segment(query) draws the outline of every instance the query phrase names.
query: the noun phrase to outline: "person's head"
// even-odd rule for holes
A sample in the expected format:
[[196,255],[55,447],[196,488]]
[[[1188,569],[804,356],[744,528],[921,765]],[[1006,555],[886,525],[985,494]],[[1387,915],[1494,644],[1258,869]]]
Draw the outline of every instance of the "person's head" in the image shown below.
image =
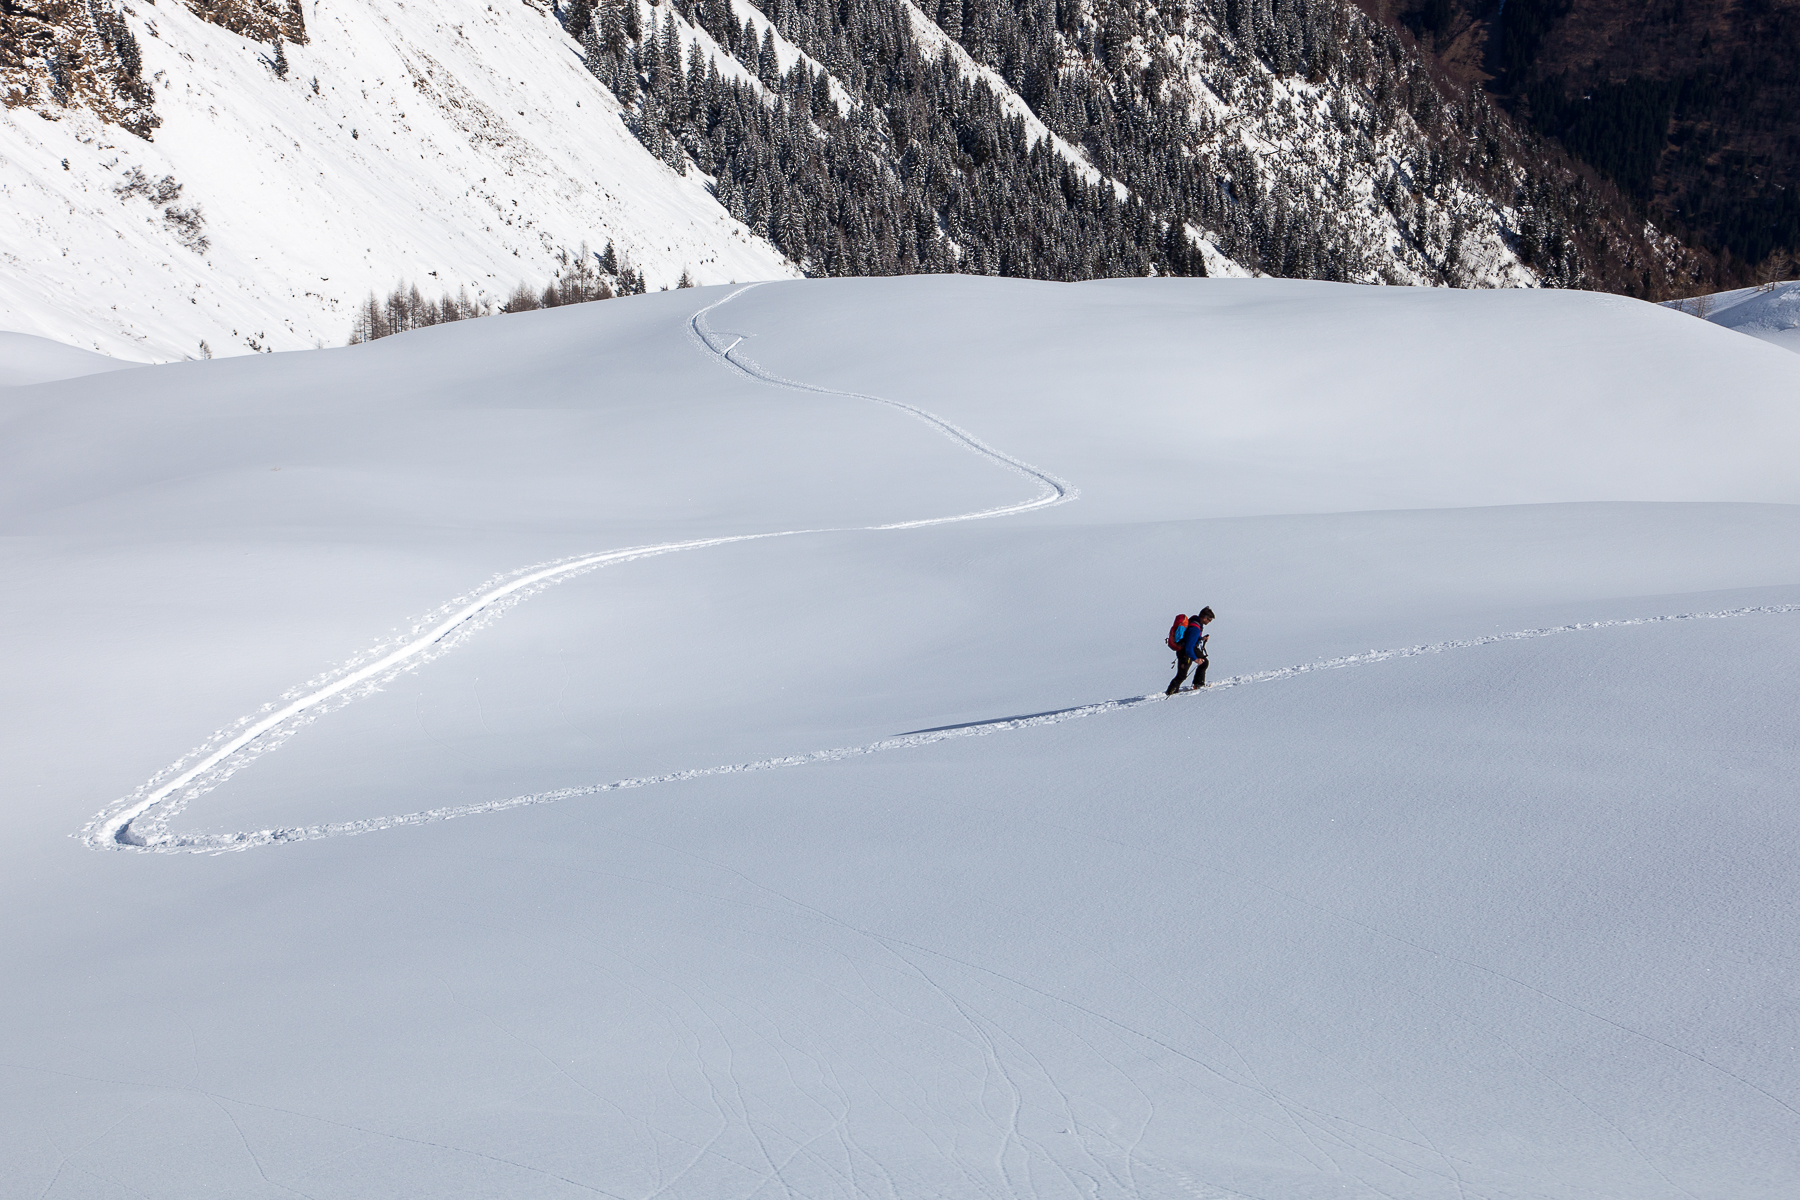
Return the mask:
[[1203,624],[1209,623],[1214,620],[1215,615],[1212,609],[1208,606],[1201,609],[1191,621],[1197,621]]

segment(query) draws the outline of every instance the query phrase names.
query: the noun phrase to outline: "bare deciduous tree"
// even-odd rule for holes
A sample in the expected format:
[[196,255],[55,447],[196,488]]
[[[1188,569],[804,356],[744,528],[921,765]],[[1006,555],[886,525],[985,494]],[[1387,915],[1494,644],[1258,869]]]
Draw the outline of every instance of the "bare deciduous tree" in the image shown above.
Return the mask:
[[1758,268],[1758,290],[1762,292],[1772,291],[1777,284],[1785,281],[1792,270],[1793,264],[1792,256],[1785,250],[1775,250],[1767,257]]
[[403,282],[384,298],[371,293],[356,311],[349,341],[354,345],[414,329],[486,315],[488,311],[515,313],[642,293],[642,277],[608,246],[608,254],[595,255],[584,242],[578,251],[558,250],[555,277],[541,289],[522,281],[501,304],[491,309],[470,299],[465,284],[454,297],[446,293],[436,301],[426,298],[417,286]]

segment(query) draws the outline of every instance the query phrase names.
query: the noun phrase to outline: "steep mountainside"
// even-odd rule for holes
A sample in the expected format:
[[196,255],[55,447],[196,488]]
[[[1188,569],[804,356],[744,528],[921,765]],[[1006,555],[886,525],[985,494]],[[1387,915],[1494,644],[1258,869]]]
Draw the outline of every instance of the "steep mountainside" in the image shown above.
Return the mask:
[[[705,282],[793,275],[781,255],[730,218],[696,178],[683,179],[645,153],[620,122],[615,101],[593,79],[553,14],[527,4],[448,0],[430,6],[359,0],[308,9],[304,45],[231,29],[167,1],[117,8],[149,103],[142,137],[105,120],[109,112],[72,94],[65,106],[44,90],[0,115],[0,204],[16,213],[21,235],[0,240],[0,325],[132,358],[162,359],[339,344],[348,336],[359,300],[405,277],[435,293],[464,290],[474,310],[488,311],[522,280],[542,286],[586,240],[597,251],[609,243],[654,286],[672,286],[685,268]],[[100,0],[80,13],[108,11]]]
[[1409,29],[1447,72],[1485,80],[1530,126],[1553,137],[1619,187],[1651,220],[1714,252],[1710,277],[1724,283],[1781,277],[1800,235],[1800,0],[1504,0],[1369,0],[1395,25]]
[[[161,358],[336,342],[509,307],[578,299],[637,289],[792,274],[849,275],[950,271],[1053,279],[1251,273],[1377,283],[1592,287],[1657,296],[1691,290],[1687,255],[1418,54],[1407,38],[1343,0],[925,0],[671,0],[575,0],[565,9],[459,0],[419,10],[396,0],[351,0],[307,13],[280,0],[234,0],[140,8],[97,0],[78,10],[8,11],[9,31],[38,37],[44,51],[0,62],[9,109],[0,125],[0,187],[25,220],[27,236],[5,247],[0,323],[121,353]],[[384,305],[361,303],[408,280]]]

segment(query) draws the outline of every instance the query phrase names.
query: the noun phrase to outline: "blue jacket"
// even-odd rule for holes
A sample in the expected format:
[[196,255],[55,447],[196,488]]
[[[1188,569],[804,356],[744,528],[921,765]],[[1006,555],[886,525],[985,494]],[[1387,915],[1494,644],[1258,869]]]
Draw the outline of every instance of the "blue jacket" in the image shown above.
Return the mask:
[[1203,623],[1194,620],[1187,627],[1186,632],[1180,644],[1180,652],[1184,654],[1191,659],[1201,657],[1204,653],[1203,644],[1206,636]]

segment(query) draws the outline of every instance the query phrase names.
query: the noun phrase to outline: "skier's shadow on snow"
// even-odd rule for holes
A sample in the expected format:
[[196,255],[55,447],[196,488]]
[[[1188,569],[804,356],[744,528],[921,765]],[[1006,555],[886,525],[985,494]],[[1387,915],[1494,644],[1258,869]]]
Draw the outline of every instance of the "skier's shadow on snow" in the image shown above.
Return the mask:
[[1090,711],[1103,708],[1126,708],[1161,698],[1157,696],[1139,695],[1106,702],[1092,703],[1059,709],[924,728],[892,735],[896,737],[904,737],[1005,725],[1016,722],[1028,721]]

